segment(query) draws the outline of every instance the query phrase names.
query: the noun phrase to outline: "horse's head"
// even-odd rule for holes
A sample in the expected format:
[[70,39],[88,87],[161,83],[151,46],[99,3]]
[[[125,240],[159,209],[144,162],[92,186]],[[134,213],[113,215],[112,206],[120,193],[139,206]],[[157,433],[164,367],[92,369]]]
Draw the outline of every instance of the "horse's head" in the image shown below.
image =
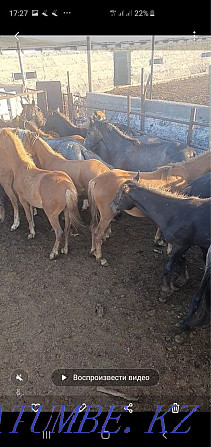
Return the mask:
[[130,196],[130,190],[133,183],[129,180],[122,184],[113,200],[110,205],[111,210],[116,214],[119,211],[129,210],[133,208],[134,207],[134,203]]
[[60,121],[59,115],[58,111],[53,111],[50,109],[49,108],[48,113],[45,123],[44,129],[46,132],[51,131],[56,131],[58,126],[58,124]]
[[23,109],[21,114],[20,117],[23,121],[33,121],[38,125],[36,126],[40,127],[44,126],[45,122],[45,118],[40,108],[36,105],[34,99],[31,104],[24,104],[22,105],[22,109]]
[[100,111],[94,111],[93,113],[93,117],[96,117],[100,120],[106,120],[106,110],[104,109]]
[[92,150],[94,147],[98,145],[102,138],[101,132],[100,131],[97,126],[96,123],[99,122],[99,118],[95,115],[94,114],[90,117],[89,118],[89,126],[87,132],[86,137],[84,141],[84,145],[88,150]]

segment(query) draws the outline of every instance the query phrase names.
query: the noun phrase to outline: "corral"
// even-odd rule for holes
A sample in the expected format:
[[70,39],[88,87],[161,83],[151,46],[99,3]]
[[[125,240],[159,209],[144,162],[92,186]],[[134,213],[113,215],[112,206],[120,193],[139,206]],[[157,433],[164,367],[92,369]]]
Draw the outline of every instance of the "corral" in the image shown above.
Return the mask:
[[[204,327],[178,335],[178,327],[186,313],[192,296],[199,286],[204,267],[200,250],[196,248],[190,249],[187,259],[190,279],[187,285],[172,295],[165,304],[159,301],[164,266],[167,256],[165,248],[156,250],[153,242],[156,226],[149,218],[141,219],[123,215],[119,221],[112,223],[112,235],[103,248],[110,265],[106,267],[98,265],[89,255],[91,240],[89,228],[89,210],[81,213],[85,226],[84,232],[70,239],[69,254],[50,262],[47,255],[55,237],[44,214],[40,209],[36,218],[36,239],[27,241],[27,224],[24,214],[21,209],[21,227],[14,232],[9,232],[12,221],[12,208],[8,202],[6,212],[6,219],[1,228],[0,236],[1,256],[0,262],[2,335],[1,340],[2,375],[0,380],[2,393],[9,408],[13,402],[39,402],[49,407],[53,404],[66,403],[68,408],[83,402],[102,405],[106,409],[110,403],[134,402],[135,411],[151,411],[161,401],[167,405],[176,402],[183,404],[199,404],[201,411],[208,411],[209,404],[209,327]],[[95,386],[55,386],[51,377],[55,369],[74,369],[130,369],[133,375],[133,369],[156,369],[159,374],[159,384],[153,387],[140,386],[120,387],[117,380],[103,393]],[[29,381],[22,387],[10,379],[12,371],[20,369],[27,372]],[[171,85],[168,98],[166,83],[165,99],[170,99]],[[115,391],[121,394],[115,398]],[[178,92],[180,87],[177,79]]]

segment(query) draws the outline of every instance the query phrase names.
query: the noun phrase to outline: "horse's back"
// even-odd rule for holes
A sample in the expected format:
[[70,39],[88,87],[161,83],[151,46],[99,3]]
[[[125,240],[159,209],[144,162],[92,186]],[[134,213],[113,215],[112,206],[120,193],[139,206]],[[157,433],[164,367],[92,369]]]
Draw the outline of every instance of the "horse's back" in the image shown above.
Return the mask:
[[211,195],[211,172],[209,172],[199,177],[191,182],[186,186],[183,188],[182,193],[189,196],[196,196],[202,198],[209,198]]

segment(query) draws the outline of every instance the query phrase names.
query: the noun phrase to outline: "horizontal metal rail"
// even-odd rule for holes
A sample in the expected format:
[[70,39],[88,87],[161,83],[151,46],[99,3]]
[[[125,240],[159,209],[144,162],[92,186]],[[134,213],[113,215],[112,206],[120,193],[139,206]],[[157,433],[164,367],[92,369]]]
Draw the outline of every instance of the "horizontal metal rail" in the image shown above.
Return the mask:
[[[143,116],[147,118],[157,119],[157,120],[173,122],[176,123],[189,126],[190,121],[181,120],[172,118],[165,117],[163,116],[159,116],[155,114],[146,113],[142,112],[135,112],[131,110],[129,115]],[[106,108],[107,112],[108,111],[119,113],[123,113],[127,114],[127,110],[110,108]],[[209,127],[209,123],[204,123],[196,121],[194,121],[192,122],[194,126]],[[77,105],[74,105],[75,107],[84,108],[92,110],[95,108],[84,105],[79,105],[81,104]]]

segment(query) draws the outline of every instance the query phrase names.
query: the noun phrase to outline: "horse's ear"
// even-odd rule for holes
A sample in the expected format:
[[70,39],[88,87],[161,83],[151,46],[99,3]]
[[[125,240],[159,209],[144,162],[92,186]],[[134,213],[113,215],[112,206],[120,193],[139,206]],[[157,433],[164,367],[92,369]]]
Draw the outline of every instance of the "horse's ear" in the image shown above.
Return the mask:
[[59,105],[56,110],[56,111],[60,113],[60,110]]
[[35,106],[35,100],[33,98],[32,103],[32,105]]
[[90,124],[94,124],[94,120],[92,116],[90,116],[89,119]]
[[138,182],[140,178],[140,172],[139,169],[135,177],[134,176],[134,180]]

